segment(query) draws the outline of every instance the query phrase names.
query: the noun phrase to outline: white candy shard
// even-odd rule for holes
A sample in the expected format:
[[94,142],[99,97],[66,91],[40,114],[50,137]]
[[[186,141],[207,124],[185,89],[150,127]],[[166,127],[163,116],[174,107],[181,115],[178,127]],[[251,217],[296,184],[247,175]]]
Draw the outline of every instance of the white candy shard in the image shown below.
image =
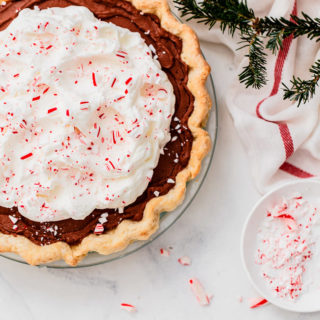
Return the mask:
[[15,223],[19,220],[17,218],[11,215],[9,215],[9,219],[11,220],[13,224],[17,224]]
[[166,249],[162,248],[160,250],[160,254],[165,257],[169,257],[170,253],[170,251]]
[[183,256],[179,258],[178,261],[181,265],[188,266],[191,264],[191,260],[190,257],[186,256]]
[[103,223],[107,222],[108,213],[104,213],[102,214],[101,214],[100,218],[98,220],[100,224],[105,224]]
[[200,305],[204,306],[210,304],[210,298],[205,291],[202,285],[197,278],[191,278],[189,281],[192,291]]

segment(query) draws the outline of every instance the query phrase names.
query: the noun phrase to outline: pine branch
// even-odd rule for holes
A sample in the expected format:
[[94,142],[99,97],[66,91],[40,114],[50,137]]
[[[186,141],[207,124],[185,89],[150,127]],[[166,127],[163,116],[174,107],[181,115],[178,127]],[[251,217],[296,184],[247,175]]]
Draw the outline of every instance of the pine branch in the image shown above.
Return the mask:
[[275,53],[282,47],[282,43],[285,38],[292,36],[295,38],[304,35],[308,37],[311,40],[318,38],[316,41],[319,41],[320,33],[320,19],[318,18],[313,19],[305,13],[302,13],[303,19],[296,16],[291,15],[291,20],[288,20],[282,17],[278,19],[277,18],[267,17],[260,19],[259,23],[259,27],[263,34],[269,39],[267,43],[266,48],[272,50],[273,53]]
[[205,0],[198,5],[196,0],[174,0],[174,2],[181,13],[181,17],[189,16],[186,20],[196,19],[198,23],[203,23],[209,26],[210,30],[217,22],[220,22],[220,27],[223,32],[227,30],[232,36],[236,30],[250,30],[249,22],[255,18],[253,10],[248,8],[246,2],[240,2],[237,0]]
[[291,88],[289,88],[283,83],[284,89],[284,99],[288,99],[292,101],[297,101],[299,107],[301,103],[305,103],[311,99],[312,99],[319,84],[320,76],[320,59],[313,64],[309,70],[312,75],[311,80],[303,80],[298,77],[294,77],[291,81]]
[[[274,55],[281,49],[285,39],[291,36],[294,38],[304,35],[311,40],[320,41],[320,18],[313,18],[302,12],[302,17],[292,16],[290,20],[283,18],[277,18],[269,17],[257,18],[253,10],[247,7],[247,0],[204,0],[198,4],[195,0],[173,0],[180,11],[182,16],[186,16],[188,20],[195,19],[197,22],[206,24],[211,28],[218,23],[222,32],[227,32],[233,36],[236,31],[240,32],[241,40],[241,48],[247,48],[248,52],[246,56],[249,60],[248,64],[244,69],[239,76],[239,80],[244,83],[247,87],[251,86],[258,89],[266,84],[266,54],[263,49],[271,50]],[[309,80],[303,80],[299,78],[293,78],[291,82],[291,88],[284,87],[285,92],[284,98],[304,103],[312,98],[318,85],[320,74],[320,66],[317,61],[311,68],[312,78]]]
[[255,34],[242,35],[241,39],[243,40],[239,43],[242,43],[245,45],[239,49],[247,47],[249,52],[246,56],[249,61],[248,65],[244,67],[243,71],[240,73],[239,78],[240,82],[245,84],[247,88],[251,86],[254,88],[259,89],[266,84],[266,53],[262,50],[264,50],[263,41],[259,37],[258,33],[253,33]]

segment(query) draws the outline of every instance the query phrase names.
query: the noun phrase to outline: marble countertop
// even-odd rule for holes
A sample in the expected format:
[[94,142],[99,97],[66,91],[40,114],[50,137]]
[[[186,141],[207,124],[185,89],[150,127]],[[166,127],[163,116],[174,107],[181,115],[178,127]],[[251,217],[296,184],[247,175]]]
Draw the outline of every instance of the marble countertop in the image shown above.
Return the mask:
[[[285,319],[296,320],[319,319],[320,314],[296,314],[268,305],[252,310],[248,306],[247,299],[257,296],[246,277],[241,265],[239,245],[242,226],[250,209],[260,197],[252,182],[245,153],[233,125],[224,103],[224,95],[233,73],[232,55],[224,47],[202,42],[202,47],[212,67],[219,108],[219,131],[217,144],[212,165],[202,189],[185,214],[163,235],[148,246],[135,253],[120,260],[91,268],[60,270],[27,266],[0,258],[0,319],[22,319],[26,320],[33,319],[91,319],[99,320],[116,319],[150,319],[212,319],[281,320]],[[208,293],[214,295],[211,304],[205,307],[199,305],[192,294],[188,282],[189,277],[197,277],[202,283]],[[134,304],[139,310],[135,313],[129,313],[119,307],[122,302]],[[177,261],[178,257],[188,255],[192,260],[192,266],[183,267]],[[159,248],[173,246],[170,257],[164,257],[159,254]],[[243,296],[243,303],[239,302],[239,296]]]

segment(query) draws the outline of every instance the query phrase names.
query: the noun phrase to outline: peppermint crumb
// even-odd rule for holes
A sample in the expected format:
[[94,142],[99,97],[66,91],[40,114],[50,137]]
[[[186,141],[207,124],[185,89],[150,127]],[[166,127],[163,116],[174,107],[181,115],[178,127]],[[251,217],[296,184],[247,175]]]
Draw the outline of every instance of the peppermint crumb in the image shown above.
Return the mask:
[[183,256],[179,258],[178,261],[181,265],[185,266],[189,266],[191,264],[191,260],[190,257],[186,256]]
[[117,209],[119,210],[118,211],[120,214],[124,212],[124,208],[122,207]]
[[169,257],[170,255],[170,251],[166,249],[162,248],[160,248],[160,254],[165,257]]
[[122,309],[127,311],[133,313],[137,311],[137,308],[133,305],[126,303],[121,303],[121,307]]
[[150,50],[154,53],[156,53],[156,51],[153,45],[151,43],[149,46]]
[[167,183],[173,184],[176,182],[172,179],[170,177],[167,181]]
[[14,225],[18,220],[17,218],[11,215],[9,215],[9,219],[11,220]]
[[157,198],[160,194],[160,192],[158,191],[154,191],[154,194]]
[[101,215],[99,219],[98,218],[99,223],[104,224],[106,222],[107,222],[108,213],[104,213],[102,214]]
[[173,142],[177,140],[178,138],[179,137],[175,136],[173,137],[172,137],[171,141]]
[[150,34],[150,30],[147,31],[143,33],[146,35],[149,35]]

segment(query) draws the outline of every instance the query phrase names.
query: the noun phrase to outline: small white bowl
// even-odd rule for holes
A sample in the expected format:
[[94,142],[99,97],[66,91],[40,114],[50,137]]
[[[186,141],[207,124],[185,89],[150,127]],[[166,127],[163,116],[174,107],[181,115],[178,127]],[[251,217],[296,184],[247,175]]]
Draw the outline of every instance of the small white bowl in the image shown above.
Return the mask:
[[299,312],[313,312],[320,311],[320,283],[319,286],[319,290],[308,291],[300,296],[296,301],[291,301],[287,299],[276,297],[266,285],[266,283],[260,273],[260,266],[255,263],[255,256],[257,241],[257,235],[258,229],[263,219],[265,219],[266,211],[277,204],[281,203],[283,197],[292,197],[294,194],[299,193],[307,200],[311,203],[320,208],[320,182],[316,180],[311,180],[301,180],[280,186],[263,196],[253,208],[246,220],[242,234],[241,245],[241,252],[242,262],[246,272],[254,288],[266,299],[271,303],[281,308],[292,311]]

